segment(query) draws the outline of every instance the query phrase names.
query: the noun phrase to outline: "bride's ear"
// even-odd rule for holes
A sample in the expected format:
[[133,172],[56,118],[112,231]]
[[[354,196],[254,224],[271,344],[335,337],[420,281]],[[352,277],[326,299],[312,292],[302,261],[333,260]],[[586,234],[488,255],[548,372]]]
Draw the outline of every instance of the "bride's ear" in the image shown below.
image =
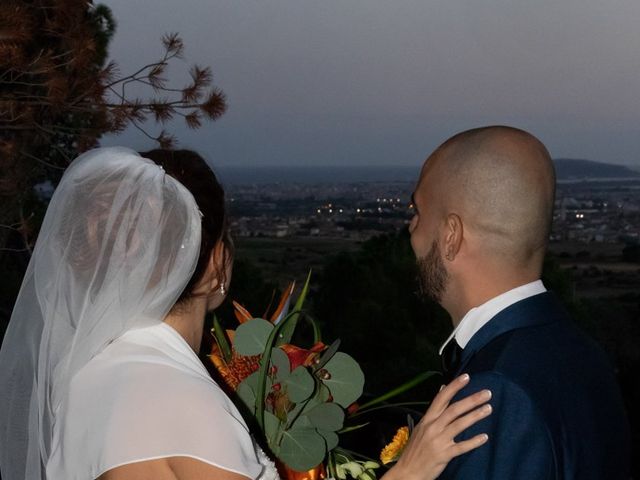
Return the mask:
[[224,274],[226,267],[225,262],[226,264],[225,246],[223,242],[219,241],[211,252],[205,273],[205,278],[207,279],[208,291],[212,291],[218,288],[223,278],[219,278]]

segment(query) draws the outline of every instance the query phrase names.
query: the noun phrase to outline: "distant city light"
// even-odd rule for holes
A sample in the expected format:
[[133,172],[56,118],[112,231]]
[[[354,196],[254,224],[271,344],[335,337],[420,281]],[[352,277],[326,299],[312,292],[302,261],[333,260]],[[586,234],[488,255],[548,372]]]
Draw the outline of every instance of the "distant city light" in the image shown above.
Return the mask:
[[329,209],[329,213],[333,213],[333,209]]
[[359,213],[361,213],[361,209],[359,208],[357,208],[356,212]]
[[321,209],[317,209],[317,213],[320,214],[321,213]]

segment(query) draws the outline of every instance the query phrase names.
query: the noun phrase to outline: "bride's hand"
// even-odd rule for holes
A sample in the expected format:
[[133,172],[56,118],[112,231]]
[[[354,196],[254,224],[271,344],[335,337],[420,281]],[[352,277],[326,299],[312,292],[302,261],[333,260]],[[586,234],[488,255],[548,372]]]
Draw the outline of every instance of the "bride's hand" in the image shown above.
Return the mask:
[[491,397],[491,392],[486,390],[476,393],[450,405],[452,399],[469,381],[469,375],[461,375],[442,389],[434,399],[425,415],[415,427],[399,461],[384,475],[383,480],[431,480],[438,477],[453,458],[477,448],[487,442],[488,438],[486,434],[477,435],[470,439],[456,443],[453,439],[470,426],[491,414],[491,406],[487,403]]

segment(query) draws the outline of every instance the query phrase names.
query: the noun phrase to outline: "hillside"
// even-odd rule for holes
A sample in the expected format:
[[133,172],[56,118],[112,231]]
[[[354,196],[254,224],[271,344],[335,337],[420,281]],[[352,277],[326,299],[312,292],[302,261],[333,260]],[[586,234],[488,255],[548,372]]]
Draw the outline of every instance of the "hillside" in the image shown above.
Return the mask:
[[626,166],[603,163],[589,160],[579,159],[565,159],[564,158],[554,160],[556,168],[557,178],[560,180],[564,180],[590,178],[640,178],[640,170],[634,170]]

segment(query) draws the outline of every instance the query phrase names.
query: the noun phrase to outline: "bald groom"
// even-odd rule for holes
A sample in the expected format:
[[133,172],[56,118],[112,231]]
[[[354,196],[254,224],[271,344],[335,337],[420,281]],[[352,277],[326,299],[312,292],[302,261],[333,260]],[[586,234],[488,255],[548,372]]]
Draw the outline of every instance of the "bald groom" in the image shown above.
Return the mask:
[[629,435],[622,401],[611,367],[599,348],[577,329],[553,293],[547,291],[540,279],[551,224],[555,190],[555,172],[549,153],[541,142],[526,132],[508,127],[494,126],[465,131],[446,141],[427,159],[414,194],[415,215],[410,225],[411,241],[419,265],[422,292],[442,305],[450,314],[455,329],[441,350],[446,362],[446,374],[450,377],[467,372],[472,380],[459,396],[490,388],[494,414],[467,430],[457,441],[482,433],[489,434],[489,443],[452,461],[439,478],[460,480],[469,479],[562,479],[566,480],[629,479],[630,452]]

